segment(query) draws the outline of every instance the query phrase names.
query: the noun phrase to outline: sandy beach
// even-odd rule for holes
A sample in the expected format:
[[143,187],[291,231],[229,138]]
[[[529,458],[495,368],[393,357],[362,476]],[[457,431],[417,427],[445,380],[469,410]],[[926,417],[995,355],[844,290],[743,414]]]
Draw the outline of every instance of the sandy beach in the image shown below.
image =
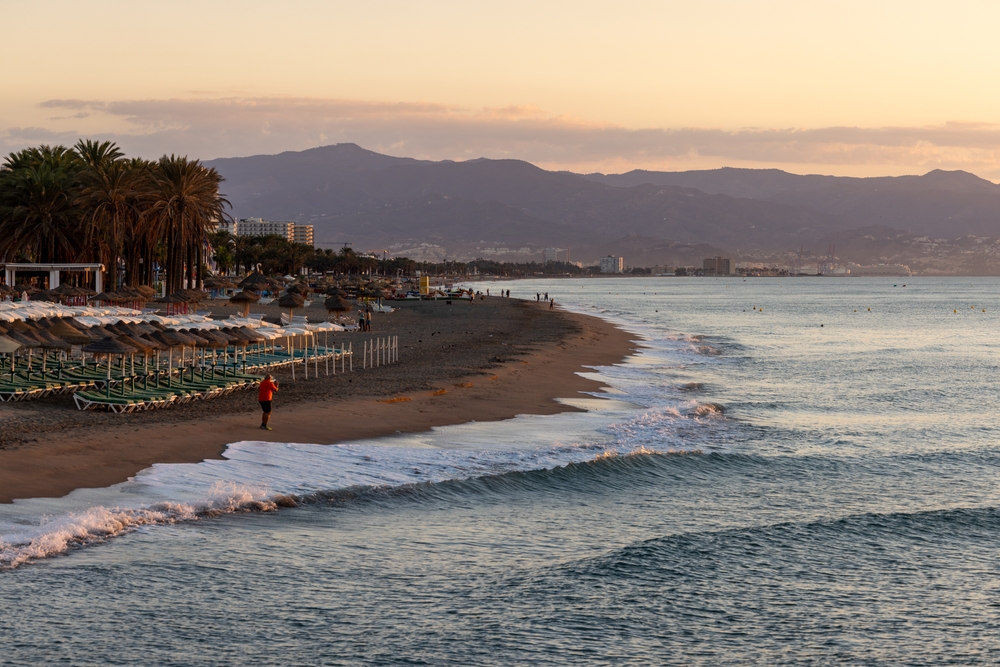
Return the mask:
[[[245,440],[330,444],[357,439],[428,430],[433,426],[510,418],[518,414],[550,414],[576,409],[553,400],[600,389],[600,384],[576,374],[589,366],[616,364],[635,348],[630,335],[598,318],[549,309],[546,304],[493,297],[482,302],[403,302],[394,313],[375,316],[373,333],[337,333],[335,340],[352,343],[356,352],[355,371],[333,375],[303,380],[300,366],[295,383],[287,371],[276,374],[281,387],[276,397],[271,432],[260,430],[256,391],[161,410],[122,415],[77,411],[68,396],[58,396],[22,403],[0,404],[0,503],[19,498],[62,496],[77,488],[103,487],[118,483],[155,463],[185,463],[220,457],[228,443]],[[366,340],[389,335],[399,338],[400,362],[362,371],[360,349]],[[312,319],[326,319],[324,310],[315,307],[301,311]],[[229,312],[221,303],[209,307],[215,315]],[[254,310],[274,317],[278,310],[265,306]]]

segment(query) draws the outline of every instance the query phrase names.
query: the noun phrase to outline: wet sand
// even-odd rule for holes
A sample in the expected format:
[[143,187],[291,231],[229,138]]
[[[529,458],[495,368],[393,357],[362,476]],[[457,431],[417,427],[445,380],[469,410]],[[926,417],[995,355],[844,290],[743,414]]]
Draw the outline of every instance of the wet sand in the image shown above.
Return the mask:
[[[300,365],[294,383],[288,370],[275,374],[281,387],[275,398],[270,432],[260,430],[256,391],[159,410],[121,415],[75,409],[70,396],[49,397],[34,401],[0,405],[0,503],[17,498],[62,496],[77,488],[105,487],[123,481],[155,463],[189,463],[220,457],[227,444],[243,440],[329,444],[402,432],[418,432],[442,425],[505,419],[521,414],[550,414],[577,409],[553,400],[600,389],[600,383],[579,376],[587,367],[618,363],[634,349],[631,336],[601,319],[554,310],[532,302],[495,298],[474,302],[403,302],[393,314],[375,314],[373,333],[338,333],[330,339],[354,344],[356,371],[327,376],[321,363],[319,378],[303,379]],[[392,335],[399,337],[400,362],[362,371],[360,350],[365,340]],[[325,319],[326,312],[316,307],[300,311],[315,320]],[[275,307],[257,307],[255,311],[275,315]],[[208,308],[218,315],[229,311],[218,304]]]

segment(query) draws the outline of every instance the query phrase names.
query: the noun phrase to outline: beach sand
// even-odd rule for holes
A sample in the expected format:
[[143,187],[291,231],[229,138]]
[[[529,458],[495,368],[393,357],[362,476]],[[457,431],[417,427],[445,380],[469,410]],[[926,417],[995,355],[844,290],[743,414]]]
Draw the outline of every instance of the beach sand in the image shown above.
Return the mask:
[[[62,496],[77,488],[105,487],[123,481],[155,463],[189,463],[220,457],[228,443],[245,440],[326,444],[430,429],[434,426],[511,418],[518,414],[550,414],[577,409],[554,401],[601,389],[599,383],[576,374],[589,366],[610,365],[621,361],[635,346],[629,334],[598,318],[549,309],[546,304],[494,297],[471,304],[467,301],[403,302],[393,314],[375,314],[372,333],[337,333],[330,341],[353,343],[355,371],[326,377],[322,363],[319,378],[303,379],[300,365],[293,383],[289,370],[275,373],[281,387],[275,398],[270,432],[260,430],[256,391],[164,409],[123,415],[76,410],[70,397],[60,396],[0,406],[0,503],[19,498]],[[361,370],[363,340],[398,335],[400,362],[372,369]],[[313,319],[325,319],[325,311],[315,307],[297,312]],[[274,317],[278,310],[267,306],[253,309]],[[218,315],[229,311],[219,303],[208,308]]]

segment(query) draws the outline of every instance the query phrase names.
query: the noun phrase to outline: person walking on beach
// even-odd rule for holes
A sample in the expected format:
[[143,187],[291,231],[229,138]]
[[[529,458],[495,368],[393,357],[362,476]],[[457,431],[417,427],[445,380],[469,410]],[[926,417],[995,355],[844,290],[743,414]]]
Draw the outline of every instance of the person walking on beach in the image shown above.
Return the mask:
[[370,308],[365,311],[365,331],[371,331],[372,316],[372,312]]
[[268,424],[271,412],[273,393],[278,390],[277,382],[272,381],[272,375],[266,374],[260,385],[258,397],[262,412],[262,422],[260,428],[263,430],[272,430]]
[[554,299],[553,297],[550,301],[549,311],[554,309]]

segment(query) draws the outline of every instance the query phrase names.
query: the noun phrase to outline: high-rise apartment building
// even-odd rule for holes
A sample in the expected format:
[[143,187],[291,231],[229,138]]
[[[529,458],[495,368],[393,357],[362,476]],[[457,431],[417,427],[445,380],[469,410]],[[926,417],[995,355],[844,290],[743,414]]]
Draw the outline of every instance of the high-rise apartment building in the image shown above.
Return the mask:
[[276,221],[268,221],[258,218],[244,218],[233,223],[231,231],[235,236],[248,236],[277,235],[285,238],[290,242],[314,245],[314,226],[287,221],[282,222]]
[[731,275],[731,260],[727,258],[717,257],[712,258],[707,258],[703,260],[703,271],[705,275]]
[[621,274],[624,270],[624,262],[623,257],[609,255],[600,259],[600,270],[602,274]]
[[300,224],[296,223],[293,228],[293,237],[291,240],[295,243],[306,244],[314,247],[314,229],[313,225]]

